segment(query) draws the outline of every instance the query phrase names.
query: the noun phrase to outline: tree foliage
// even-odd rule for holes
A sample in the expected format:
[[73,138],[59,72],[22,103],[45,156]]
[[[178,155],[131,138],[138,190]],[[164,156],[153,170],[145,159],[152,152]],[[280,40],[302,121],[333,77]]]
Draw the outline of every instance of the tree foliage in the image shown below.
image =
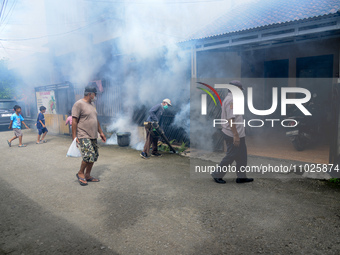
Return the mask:
[[14,97],[15,93],[16,81],[16,77],[13,71],[8,69],[8,60],[7,60],[3,58],[3,59],[0,60],[0,99],[10,99]]

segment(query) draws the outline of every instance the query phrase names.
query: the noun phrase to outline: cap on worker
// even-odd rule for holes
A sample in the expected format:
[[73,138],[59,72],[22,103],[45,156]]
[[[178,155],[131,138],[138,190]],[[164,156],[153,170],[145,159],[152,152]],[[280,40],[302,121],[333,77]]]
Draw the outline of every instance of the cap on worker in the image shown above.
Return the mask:
[[172,106],[171,101],[170,99],[164,99],[163,102],[165,102],[170,106]]
[[91,86],[87,86],[86,88],[85,86],[85,92],[92,93],[93,93],[97,94],[97,90],[96,87]]
[[244,90],[242,85],[240,81],[238,80],[231,80],[233,81],[229,82],[229,84],[237,86],[242,90]]

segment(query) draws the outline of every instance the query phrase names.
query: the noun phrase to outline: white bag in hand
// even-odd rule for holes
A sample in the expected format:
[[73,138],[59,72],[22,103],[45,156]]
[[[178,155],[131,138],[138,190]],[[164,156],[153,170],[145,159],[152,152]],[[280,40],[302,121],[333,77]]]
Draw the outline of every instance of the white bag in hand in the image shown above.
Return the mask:
[[72,143],[68,150],[68,151],[66,156],[69,157],[81,157],[82,155],[79,149],[78,150],[76,139],[78,138],[75,138]]

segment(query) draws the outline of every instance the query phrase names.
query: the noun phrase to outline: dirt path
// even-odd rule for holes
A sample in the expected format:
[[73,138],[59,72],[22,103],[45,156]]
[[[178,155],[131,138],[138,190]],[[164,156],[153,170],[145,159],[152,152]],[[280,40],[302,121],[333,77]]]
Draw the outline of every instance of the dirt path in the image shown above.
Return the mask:
[[48,136],[48,144],[35,145],[36,134],[25,130],[24,142],[28,144],[28,148],[8,147],[6,140],[12,136],[12,132],[1,132],[0,177],[0,254],[290,254],[340,254],[340,213],[339,190],[330,188],[325,182],[307,179],[256,179],[254,183],[240,185],[229,179],[227,185],[219,185],[207,178],[196,179],[190,177],[189,170],[190,159],[176,155],[166,154],[161,158],[153,158],[147,161],[140,158],[135,150],[104,145],[100,149],[100,158],[93,171],[93,176],[101,178],[101,182],[82,187],[77,182],[75,176],[80,163],[79,159],[65,157],[67,149],[71,141],[67,137],[57,136]]

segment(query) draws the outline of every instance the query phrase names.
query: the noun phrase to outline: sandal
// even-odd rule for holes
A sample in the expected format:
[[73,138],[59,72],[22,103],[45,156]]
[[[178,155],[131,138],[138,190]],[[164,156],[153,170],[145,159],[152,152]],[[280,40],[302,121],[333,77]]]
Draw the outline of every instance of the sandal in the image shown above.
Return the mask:
[[10,143],[7,139],[7,142],[9,146],[10,148],[11,146],[11,141]]
[[23,144],[21,145],[17,146],[19,147],[27,147],[27,145]]
[[88,179],[85,180],[88,182],[100,182],[100,180],[92,177]]
[[76,174],[76,178],[77,177],[79,182],[81,186],[85,186],[88,185],[88,184],[85,179],[86,178],[80,178],[78,174]]

